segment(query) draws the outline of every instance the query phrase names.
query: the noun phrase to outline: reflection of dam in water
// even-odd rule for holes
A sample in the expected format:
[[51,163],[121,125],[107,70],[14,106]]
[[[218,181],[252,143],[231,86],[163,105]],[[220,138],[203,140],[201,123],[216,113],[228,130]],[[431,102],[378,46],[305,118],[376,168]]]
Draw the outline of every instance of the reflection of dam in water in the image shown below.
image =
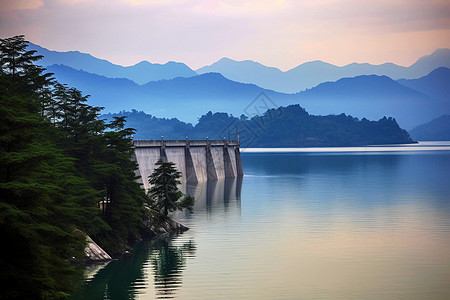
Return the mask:
[[151,175],[155,168],[155,164],[159,159],[175,163],[177,168],[182,174],[182,183],[187,185],[210,181],[215,181],[227,178],[241,178],[243,175],[238,141],[218,140],[179,140],[141,141],[134,141],[135,152],[134,150],[135,158],[139,166],[139,174],[141,178],[139,181],[147,191],[149,189],[148,176]]
[[194,185],[190,185],[182,186],[183,192],[187,194],[195,197],[195,203],[194,210],[195,212],[206,211],[210,211],[214,208],[223,207],[228,207],[232,202],[232,205],[238,204],[240,206],[241,191],[242,185],[242,177],[236,178],[226,178],[213,181],[202,182]]

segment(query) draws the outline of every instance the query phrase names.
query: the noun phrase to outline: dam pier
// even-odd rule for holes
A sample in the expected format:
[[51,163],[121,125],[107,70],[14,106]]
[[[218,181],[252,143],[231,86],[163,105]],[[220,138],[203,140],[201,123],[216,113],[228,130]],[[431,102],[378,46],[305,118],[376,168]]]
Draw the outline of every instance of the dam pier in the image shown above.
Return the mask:
[[134,147],[134,157],[138,165],[139,181],[147,191],[150,187],[148,181],[148,177],[152,174],[155,168],[155,163],[160,159],[166,162],[173,162],[182,175],[182,182],[188,184],[195,184],[208,181],[213,181],[226,178],[241,178],[243,174],[239,145],[239,141],[231,140],[137,140],[133,141]]

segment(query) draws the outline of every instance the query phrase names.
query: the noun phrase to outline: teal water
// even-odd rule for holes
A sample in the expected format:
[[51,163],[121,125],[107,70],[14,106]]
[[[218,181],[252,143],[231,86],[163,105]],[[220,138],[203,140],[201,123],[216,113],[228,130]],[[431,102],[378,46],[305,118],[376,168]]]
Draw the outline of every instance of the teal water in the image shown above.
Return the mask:
[[363,299],[450,299],[450,152],[448,143],[411,145],[404,149],[369,151],[364,150],[344,151],[321,150],[263,152],[259,150],[243,152],[242,158],[245,175],[242,182],[235,180],[220,181],[187,188],[197,199],[194,214],[178,213],[174,217],[191,229],[180,235],[163,238],[139,244],[134,256],[112,262],[86,280],[73,299]]

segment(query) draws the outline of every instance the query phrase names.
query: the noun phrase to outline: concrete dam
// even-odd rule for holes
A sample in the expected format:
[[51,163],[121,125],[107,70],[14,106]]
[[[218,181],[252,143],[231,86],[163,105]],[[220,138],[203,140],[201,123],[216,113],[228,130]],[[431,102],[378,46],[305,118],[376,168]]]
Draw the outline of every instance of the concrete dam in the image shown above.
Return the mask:
[[159,160],[173,162],[182,175],[181,183],[192,184],[196,184],[208,181],[214,181],[227,178],[241,178],[243,175],[239,145],[239,141],[227,140],[134,140],[134,148],[135,159],[139,166],[138,170],[141,177],[139,181],[147,191],[150,187],[148,181],[148,177],[152,174],[155,168],[155,163]]

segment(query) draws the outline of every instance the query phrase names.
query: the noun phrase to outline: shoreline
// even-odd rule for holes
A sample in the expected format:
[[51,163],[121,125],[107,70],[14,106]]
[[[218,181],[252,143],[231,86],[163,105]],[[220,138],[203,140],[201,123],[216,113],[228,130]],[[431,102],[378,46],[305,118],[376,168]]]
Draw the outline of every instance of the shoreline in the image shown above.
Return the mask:
[[[151,217],[144,222],[144,229],[141,237],[136,240],[132,244],[128,244],[130,251],[134,246],[135,244],[143,240],[150,240],[170,234],[177,233],[182,233],[190,229],[189,228],[169,217],[157,220],[157,217]],[[94,241],[90,236],[86,235],[87,244],[84,250],[85,255],[84,260],[80,265],[87,266],[107,262],[129,256],[133,256],[133,253],[128,250],[124,250],[119,256],[111,256]]]

